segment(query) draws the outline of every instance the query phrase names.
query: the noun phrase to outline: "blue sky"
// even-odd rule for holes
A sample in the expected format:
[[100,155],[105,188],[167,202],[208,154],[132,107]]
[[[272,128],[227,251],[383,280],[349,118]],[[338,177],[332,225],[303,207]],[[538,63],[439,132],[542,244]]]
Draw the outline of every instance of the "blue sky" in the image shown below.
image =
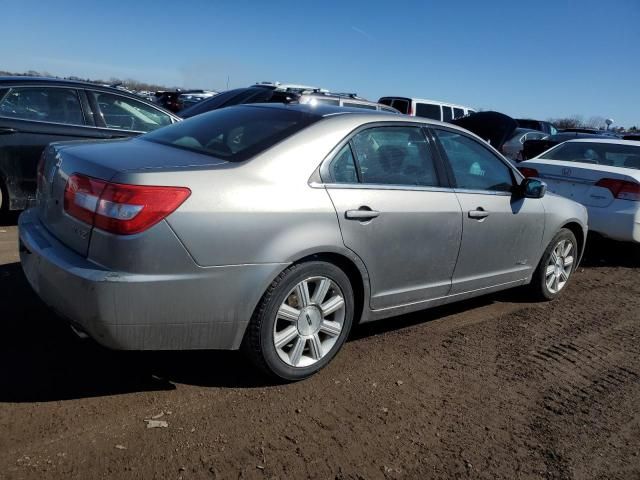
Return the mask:
[[383,95],[413,96],[449,101],[479,108],[499,110],[513,116],[544,118],[574,115],[612,117],[617,125],[640,125],[640,0],[468,1],[383,1],[261,2],[201,0],[146,0],[95,2],[70,0],[44,1],[1,1],[0,69],[17,71],[33,69],[60,75],[131,78],[177,86],[224,89],[229,76],[231,88],[265,80],[311,84],[339,91],[351,91],[374,100]]

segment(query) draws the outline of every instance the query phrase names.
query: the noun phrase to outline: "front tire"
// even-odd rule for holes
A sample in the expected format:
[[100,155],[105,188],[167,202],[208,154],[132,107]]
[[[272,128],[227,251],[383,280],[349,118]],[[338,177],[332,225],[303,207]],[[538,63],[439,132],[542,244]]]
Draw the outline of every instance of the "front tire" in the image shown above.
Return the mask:
[[344,343],[350,331],[354,313],[354,294],[349,280],[344,272],[333,264],[317,261],[313,261],[290,266],[276,278],[263,296],[250,321],[243,344],[243,349],[255,365],[270,375],[281,380],[292,381],[304,379],[319,371],[333,359]]
[[544,300],[553,300],[562,292],[568,283],[570,277],[574,270],[579,257],[578,246],[575,235],[568,229],[562,228],[555,236],[545,251],[535,272],[530,286],[533,294],[538,298]]

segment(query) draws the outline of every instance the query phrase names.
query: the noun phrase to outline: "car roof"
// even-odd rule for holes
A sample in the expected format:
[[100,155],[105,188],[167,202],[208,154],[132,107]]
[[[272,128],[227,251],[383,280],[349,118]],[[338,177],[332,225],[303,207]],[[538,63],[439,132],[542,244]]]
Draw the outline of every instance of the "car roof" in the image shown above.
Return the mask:
[[427,118],[410,116],[381,110],[367,110],[355,107],[343,107],[326,104],[309,105],[309,104],[290,103],[286,104],[280,103],[256,103],[254,104],[242,104],[226,108],[244,107],[249,108],[255,107],[299,111],[325,118],[338,117],[344,118],[348,116],[353,119],[354,125],[370,122],[400,122],[436,126],[440,126],[452,130],[456,130],[475,137],[486,144],[484,140],[472,132],[466,129],[453,124]]
[[632,140],[628,140],[612,138],[611,139],[607,138],[582,138],[576,139],[569,140],[565,143],[593,143],[612,144],[627,145],[640,146],[640,141]]
[[16,76],[4,76],[0,78],[0,84],[11,84],[15,83],[34,84],[70,85],[71,86],[81,87],[102,88],[112,90],[116,90],[120,92],[128,93],[127,91],[118,89],[114,87],[105,86],[98,84],[84,81],[63,79],[48,77],[17,76]]

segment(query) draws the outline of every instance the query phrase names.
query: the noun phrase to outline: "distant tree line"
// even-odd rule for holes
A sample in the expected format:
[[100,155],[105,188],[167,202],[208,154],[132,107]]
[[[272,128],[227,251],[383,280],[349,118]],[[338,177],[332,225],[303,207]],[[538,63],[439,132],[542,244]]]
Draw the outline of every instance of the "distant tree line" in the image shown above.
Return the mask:
[[[55,76],[46,71],[40,72],[32,70],[22,73],[9,72],[0,70],[0,76],[31,76],[55,78],[62,78],[70,80],[83,81],[102,85],[121,86],[129,90],[136,91],[149,91],[153,92],[161,90],[174,90],[178,87],[169,87],[159,84],[144,82],[130,78],[124,79],[120,79],[116,77],[112,77],[107,80],[82,78],[76,76],[64,77]],[[575,116],[560,118],[551,118],[547,119],[554,124],[560,129],[571,128],[587,128],[603,130],[606,129],[606,119],[601,116],[592,116],[586,120],[580,115],[573,115]],[[622,127],[615,127],[613,130],[624,132],[624,131],[635,132],[639,130],[637,126],[633,126],[626,130]]]
[[[605,118],[600,116],[593,116],[585,120],[581,115],[573,115],[575,116],[560,118],[549,118],[548,120],[560,129],[571,128],[585,128],[601,130],[605,130],[607,127]],[[635,125],[630,128],[625,130],[623,127],[612,127],[609,129],[622,132],[627,131],[632,132],[636,132],[639,130]]]
[[75,76],[61,77],[53,75],[45,71],[41,72],[33,70],[21,73],[11,72],[0,70],[0,76],[29,76],[55,78],[87,82],[102,85],[121,86],[129,90],[138,91],[144,91],[175,90],[177,87],[169,87],[159,84],[144,82],[129,78],[123,79],[112,77],[107,80],[83,78]]

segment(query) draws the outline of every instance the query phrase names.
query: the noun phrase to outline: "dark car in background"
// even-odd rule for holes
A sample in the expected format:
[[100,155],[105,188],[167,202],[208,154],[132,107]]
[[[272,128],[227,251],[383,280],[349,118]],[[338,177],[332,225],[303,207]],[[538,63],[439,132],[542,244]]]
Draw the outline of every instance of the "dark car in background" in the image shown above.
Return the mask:
[[170,111],[176,113],[185,107],[183,100],[185,95],[198,95],[202,96],[215,93],[206,90],[196,89],[187,90],[177,89],[176,90],[160,91],[155,92],[153,102]]
[[38,161],[45,147],[51,142],[96,139],[103,140],[134,136],[180,121],[179,117],[136,95],[117,89],[83,82],[45,78],[23,77],[0,77],[0,210],[22,210],[35,200]]
[[384,111],[396,114],[400,113],[394,108],[358,97],[356,93],[334,93],[323,89],[311,87],[290,87],[273,83],[255,84],[250,87],[234,89],[223,92],[211,98],[199,102],[193,106],[178,113],[183,118],[189,118],[199,114],[233,105],[263,103],[297,103],[314,105],[319,104]]
[[202,113],[233,105],[259,103],[284,103],[297,98],[298,94],[294,92],[284,91],[278,90],[276,86],[272,85],[255,85],[253,86],[233,89],[222,92],[212,98],[206,99],[180,111],[180,116],[186,119]]
[[521,128],[540,131],[548,135],[553,135],[559,132],[557,128],[553,123],[547,121],[543,121],[530,119],[516,119],[519,127]]

